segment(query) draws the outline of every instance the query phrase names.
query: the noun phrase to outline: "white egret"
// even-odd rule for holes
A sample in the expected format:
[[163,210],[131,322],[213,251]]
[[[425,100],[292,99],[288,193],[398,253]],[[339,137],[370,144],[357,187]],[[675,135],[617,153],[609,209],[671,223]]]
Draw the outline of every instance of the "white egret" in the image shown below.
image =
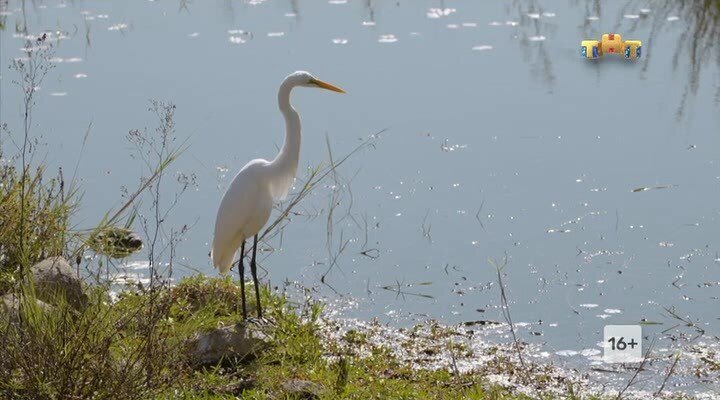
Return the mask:
[[280,86],[278,93],[278,105],[286,123],[286,136],[282,148],[273,160],[255,159],[247,163],[236,175],[221,200],[216,219],[211,255],[214,266],[224,275],[231,269],[235,253],[240,248],[239,272],[241,287],[243,317],[247,319],[244,278],[244,265],[245,243],[248,238],[254,237],[251,262],[250,266],[255,288],[258,316],[262,318],[256,262],[256,252],[258,233],[267,222],[270,216],[274,200],[281,200],[285,198],[293,183],[298,166],[301,141],[301,123],[299,115],[289,102],[292,89],[299,86],[321,88],[341,93],[345,93],[342,89],[313,77],[309,72],[297,71],[287,76]]

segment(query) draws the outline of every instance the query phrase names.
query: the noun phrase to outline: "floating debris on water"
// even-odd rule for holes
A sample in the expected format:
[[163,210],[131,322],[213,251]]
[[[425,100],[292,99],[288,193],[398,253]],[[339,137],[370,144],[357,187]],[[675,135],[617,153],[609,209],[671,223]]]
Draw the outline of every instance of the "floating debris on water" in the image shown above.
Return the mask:
[[426,14],[428,18],[435,19],[443,17],[446,17],[456,12],[457,10],[453,8],[430,8]]
[[579,306],[585,308],[595,308],[599,306],[598,304],[590,303],[584,303],[579,305]]
[[149,261],[145,261],[141,260],[142,261],[132,261],[128,262],[120,266],[124,269],[132,270],[149,269],[150,265]]
[[580,355],[587,357],[589,357],[596,356],[601,354],[601,351],[598,349],[583,349],[580,353]]
[[441,151],[447,152],[451,152],[453,151],[467,148],[467,145],[462,144],[458,144],[450,145],[448,139],[445,139],[443,143],[441,145]]
[[380,37],[378,40],[378,42],[383,43],[393,43],[398,41],[396,40],[398,40],[396,36],[392,34],[387,34],[389,35],[380,35]]
[[555,354],[561,356],[565,357],[572,356],[579,354],[577,351],[571,350],[559,350],[561,351],[556,351]]
[[573,231],[569,229],[549,229],[548,228],[547,233],[570,233]]
[[141,273],[135,273],[123,272],[113,276],[111,280],[115,284],[122,285],[126,285],[139,284],[146,285],[150,283],[150,278],[146,277]]
[[642,192],[650,190],[657,190],[666,189],[674,187],[674,185],[657,185],[659,186],[645,187],[639,187],[632,190],[632,192]]
[[216,170],[220,179],[224,179],[229,169],[227,166],[218,166],[217,165]]
[[120,23],[112,25],[106,29],[108,29],[110,31],[120,31],[124,30],[128,28],[128,24],[123,23]]

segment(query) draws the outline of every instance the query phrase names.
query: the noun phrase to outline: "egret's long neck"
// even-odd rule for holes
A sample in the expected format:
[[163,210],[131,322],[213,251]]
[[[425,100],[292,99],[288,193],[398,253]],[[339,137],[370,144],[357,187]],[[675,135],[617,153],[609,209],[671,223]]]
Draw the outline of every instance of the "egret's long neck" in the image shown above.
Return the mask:
[[271,163],[274,170],[283,175],[289,174],[294,177],[298,167],[301,142],[301,124],[299,115],[295,110],[290,103],[290,94],[293,86],[286,81],[280,86],[278,94],[278,106],[284,117],[286,125],[286,134],[284,143],[279,153]]

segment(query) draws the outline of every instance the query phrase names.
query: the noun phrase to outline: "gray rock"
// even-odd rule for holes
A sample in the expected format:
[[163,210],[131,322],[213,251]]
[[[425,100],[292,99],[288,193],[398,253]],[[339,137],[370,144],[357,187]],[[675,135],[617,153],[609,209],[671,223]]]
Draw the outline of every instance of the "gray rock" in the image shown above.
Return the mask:
[[88,299],[85,293],[84,294],[82,281],[77,272],[63,257],[50,257],[34,265],[30,270],[34,283],[37,298],[51,304],[55,301],[57,295],[63,295],[71,306],[77,309],[82,309],[87,305]]
[[291,398],[310,400],[319,399],[323,389],[322,385],[310,381],[297,379],[292,379],[287,381],[283,382],[282,387],[286,395]]
[[245,323],[239,323],[235,325],[214,329],[207,332],[197,333],[188,342],[189,357],[191,364],[198,366],[213,365],[234,360],[240,360],[250,357],[255,357],[268,343],[266,335],[256,326]]
[[[25,300],[21,297],[13,293],[9,293],[5,295],[0,297],[0,313],[8,313],[11,321],[15,322],[18,321],[19,314],[21,302]],[[37,304],[42,310],[47,311],[51,310],[52,306],[40,300],[36,299]]]

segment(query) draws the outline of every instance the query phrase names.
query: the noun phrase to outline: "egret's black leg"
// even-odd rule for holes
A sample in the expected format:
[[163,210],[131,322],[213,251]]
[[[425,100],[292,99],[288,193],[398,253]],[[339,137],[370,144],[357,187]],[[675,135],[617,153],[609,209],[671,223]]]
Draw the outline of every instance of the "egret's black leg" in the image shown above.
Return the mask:
[[241,247],[241,255],[238,266],[238,271],[240,283],[242,305],[243,319],[246,320],[247,318],[246,298],[245,293],[244,268],[244,257],[245,241],[243,240]]
[[254,242],[251,263],[251,271],[254,282],[256,298],[258,315],[259,318],[262,318],[262,309],[260,299],[260,287],[257,276],[256,256],[258,235],[257,237],[257,233],[254,237]]

